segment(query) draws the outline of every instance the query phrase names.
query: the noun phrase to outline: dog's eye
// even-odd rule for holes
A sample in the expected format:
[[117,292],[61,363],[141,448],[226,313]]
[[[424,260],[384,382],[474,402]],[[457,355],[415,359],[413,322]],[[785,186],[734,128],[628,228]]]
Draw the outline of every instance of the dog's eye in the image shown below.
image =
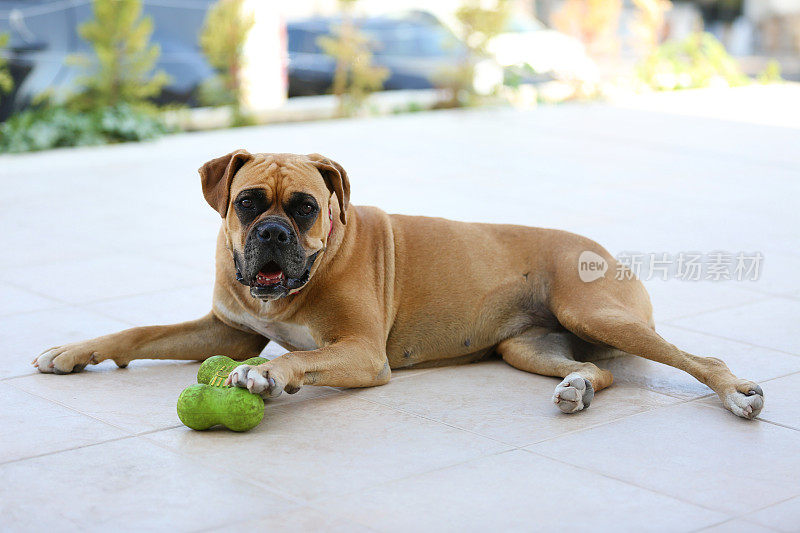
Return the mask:
[[309,203],[304,203],[299,206],[298,210],[299,214],[306,216],[310,215],[314,210],[314,208],[313,204]]
[[239,205],[243,208],[248,209],[253,208],[254,204],[252,200],[248,198],[244,198],[239,201]]

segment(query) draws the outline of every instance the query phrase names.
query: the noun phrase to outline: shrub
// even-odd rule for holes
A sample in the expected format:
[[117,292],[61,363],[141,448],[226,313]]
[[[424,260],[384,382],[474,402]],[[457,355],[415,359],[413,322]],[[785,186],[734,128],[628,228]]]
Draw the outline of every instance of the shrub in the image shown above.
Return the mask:
[[0,34],[0,96],[8,93],[12,90],[14,85],[13,80],[7,68],[7,61],[3,55],[3,51],[8,44],[9,36],[8,34]]
[[334,30],[332,37],[320,37],[317,41],[322,50],[336,60],[336,65],[332,90],[338,101],[339,115],[351,115],[361,110],[370,94],[382,89],[383,83],[390,73],[387,69],[373,65],[370,39],[357,29],[352,19],[351,9],[356,0],[338,0],[342,16],[342,24]]
[[729,86],[737,86],[746,84],[750,81],[741,71],[735,61],[727,52],[722,44],[710,33],[698,33],[679,41],[668,41],[656,49],[638,68],[638,76],[644,83],[657,90],[667,90],[708,87],[716,83],[723,83]]
[[80,93],[71,98],[70,106],[77,109],[88,110],[117,105],[123,103],[134,105],[141,104],[158,95],[165,84],[170,80],[164,72],[152,73],[160,53],[159,45],[149,43],[153,28],[152,18],[142,16],[142,0],[93,0],[93,19],[79,26],[79,34],[92,45],[95,58],[83,56],[73,56],[70,61],[83,67],[90,72],[77,80],[81,86]]
[[241,105],[243,96],[241,74],[243,63],[243,49],[249,33],[254,24],[254,17],[250,14],[245,14],[243,10],[244,0],[218,0],[208,12],[200,36],[200,44],[209,63],[217,72],[216,76],[200,85],[199,100],[205,105],[229,105],[233,106],[234,125],[245,124],[252,121],[241,112]]
[[778,83],[783,82],[780,62],[774,59],[770,59],[767,63],[764,70],[759,74],[757,79],[759,83],[763,84]]
[[0,126],[0,152],[23,152],[70,146],[81,146],[152,139],[167,132],[167,128],[158,115],[127,104],[122,103],[112,106],[87,112],[82,112],[63,105],[46,105],[32,108],[16,114]]
[[476,93],[474,84],[476,63],[491,56],[488,50],[489,42],[496,36],[503,32],[509,18],[511,5],[509,0],[495,0],[492,6],[486,6],[479,0],[464,0],[455,13],[457,24],[456,30],[457,36],[466,47],[467,53],[457,64],[443,69],[436,75],[435,84],[449,93],[448,101],[443,105],[450,107],[469,105],[476,99]]

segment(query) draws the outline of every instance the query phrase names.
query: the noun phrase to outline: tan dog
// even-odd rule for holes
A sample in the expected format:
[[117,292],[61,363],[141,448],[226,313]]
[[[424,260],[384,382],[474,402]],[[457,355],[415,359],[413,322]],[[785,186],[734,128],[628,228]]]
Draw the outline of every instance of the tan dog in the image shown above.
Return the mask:
[[307,384],[343,387],[366,387],[388,383],[393,369],[473,361],[496,352],[512,366],[530,372],[563,378],[552,399],[565,414],[587,408],[595,392],[612,384],[611,373],[581,359],[604,351],[619,350],[683,369],[714,390],[729,410],[741,417],[754,418],[763,407],[763,394],[758,384],[735,377],[721,360],[687,354],[661,338],[654,329],[648,295],[639,280],[604,276],[590,282],[581,281],[578,268],[580,254],[591,251],[613,268],[618,264],[608,252],[589,239],[562,231],[505,225],[471,224],[432,218],[390,215],[376,208],[351,206],[348,176],[340,165],[319,155],[253,154],[240,150],[206,163],[200,170],[205,198],[223,219],[216,250],[216,277],[212,311],[202,319],[169,326],[142,327],[47,350],[34,361],[41,372],[69,373],[111,358],[121,367],[138,358],[201,360],[218,353],[242,360],[258,354],[273,339],[291,351],[260,366],[239,366],[226,382],[266,396],[295,392]]

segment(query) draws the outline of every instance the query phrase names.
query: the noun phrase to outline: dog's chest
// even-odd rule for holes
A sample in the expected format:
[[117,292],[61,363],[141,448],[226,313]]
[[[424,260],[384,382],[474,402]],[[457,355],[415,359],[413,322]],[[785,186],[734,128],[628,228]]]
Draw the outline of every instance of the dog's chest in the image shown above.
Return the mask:
[[261,334],[282,345],[287,345],[302,350],[311,350],[319,348],[316,343],[307,327],[289,323],[260,321],[256,317],[252,317],[252,322],[247,325]]
[[247,313],[234,313],[222,306],[219,302],[215,302],[215,307],[218,312],[224,313],[225,317],[232,322],[240,324],[268,338],[273,341],[286,347],[290,346],[300,350],[311,350],[319,348],[309,329],[305,326],[284,322],[272,321]]

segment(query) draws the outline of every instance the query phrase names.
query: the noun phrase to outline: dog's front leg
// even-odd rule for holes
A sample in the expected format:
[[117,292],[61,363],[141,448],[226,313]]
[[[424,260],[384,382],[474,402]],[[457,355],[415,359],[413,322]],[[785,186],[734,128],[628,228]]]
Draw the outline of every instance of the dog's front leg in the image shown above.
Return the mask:
[[345,387],[367,387],[385,384],[390,380],[391,373],[384,347],[378,342],[360,338],[341,338],[335,342],[317,350],[291,352],[258,366],[240,365],[231,372],[225,384],[246,388],[251,392],[267,397],[279,396],[284,390],[290,394],[297,392],[305,384],[311,385]]
[[202,360],[216,354],[224,354],[239,360],[258,355],[269,341],[266,337],[236,329],[224,323],[212,312],[200,319],[173,325],[138,327],[100,337],[50,348],[38,356],[33,362],[40,372],[62,374],[79,371],[89,364],[97,364],[109,358],[122,368],[135,359],[159,359]]

